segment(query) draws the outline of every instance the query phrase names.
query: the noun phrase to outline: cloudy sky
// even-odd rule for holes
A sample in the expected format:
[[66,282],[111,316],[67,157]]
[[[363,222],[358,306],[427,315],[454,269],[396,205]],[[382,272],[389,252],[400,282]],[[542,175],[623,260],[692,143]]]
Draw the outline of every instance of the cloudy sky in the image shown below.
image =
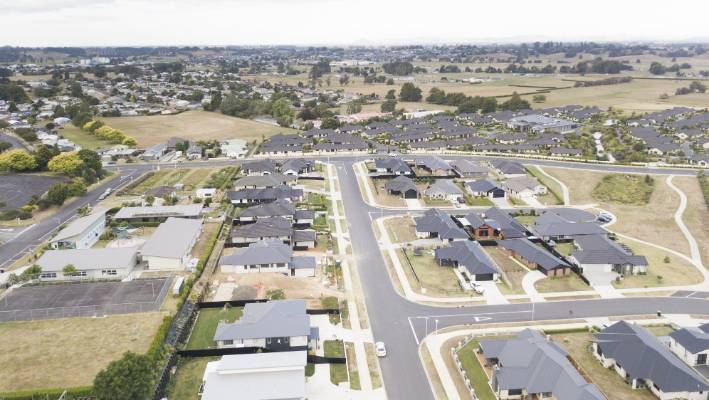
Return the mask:
[[411,0],[92,0],[0,0],[0,45],[31,46],[188,45],[344,44],[366,45],[387,44],[558,40],[565,41],[588,40],[630,41],[639,40],[709,40],[709,26],[706,18],[709,13],[709,0],[693,0],[670,2],[627,0],[599,0],[582,2],[573,0],[505,0],[501,1],[459,0],[423,1]]

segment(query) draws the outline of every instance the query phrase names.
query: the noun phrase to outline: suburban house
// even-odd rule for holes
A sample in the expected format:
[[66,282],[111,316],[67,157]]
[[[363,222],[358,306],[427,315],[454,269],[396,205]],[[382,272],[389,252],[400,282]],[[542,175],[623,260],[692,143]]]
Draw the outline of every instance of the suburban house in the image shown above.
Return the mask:
[[284,161],[279,167],[281,173],[287,176],[297,176],[308,173],[313,171],[314,167],[314,162],[300,158],[292,158]]
[[291,201],[300,201],[303,197],[303,190],[286,185],[274,187],[273,188],[251,189],[243,189],[236,191],[228,191],[227,196],[232,204],[239,205],[266,203],[281,199],[285,199]]
[[216,192],[216,188],[200,188],[195,191],[195,193],[196,197],[200,199],[206,200],[207,199],[211,199],[215,196]]
[[[90,279],[123,279],[129,275],[138,262],[138,249],[133,247],[125,248],[110,248],[51,250],[47,251],[34,263],[42,268],[40,279],[47,280]],[[64,268],[71,264],[75,270],[70,274],[64,274]]]
[[596,272],[609,273],[614,273],[620,275],[629,275],[647,272],[648,263],[647,259],[643,256],[633,254],[629,249],[625,248],[605,235],[583,235],[574,237],[575,246],[579,249],[569,255],[569,260],[579,266],[585,274]]
[[450,180],[446,179],[438,179],[424,191],[425,196],[431,199],[442,200],[447,200],[453,202],[462,202],[464,197],[462,189],[457,184]]
[[468,178],[481,179],[486,177],[489,170],[485,167],[479,164],[469,160],[459,159],[452,162],[451,165],[454,169],[458,176],[462,178]]
[[414,163],[417,167],[428,171],[431,175],[436,176],[449,176],[454,174],[452,166],[447,162],[438,156],[424,156],[420,157],[415,157]]
[[544,398],[564,400],[602,400],[606,399],[597,386],[587,382],[570,361],[566,352],[560,345],[544,338],[540,332],[526,328],[511,339],[479,340],[479,353],[485,360],[485,368],[492,368],[492,378],[490,384],[498,399],[502,400],[513,399],[540,399]]
[[450,247],[443,247],[435,249],[435,260],[442,266],[452,266],[458,269],[458,271],[465,276],[465,280],[474,282],[485,281],[496,281],[499,277],[499,271],[492,261],[484,251],[478,242],[470,241],[465,240],[451,243]]
[[527,174],[524,168],[520,163],[506,160],[495,159],[489,162],[497,174],[501,176],[506,178],[510,178],[522,176],[526,176]]
[[607,235],[607,231],[596,223],[592,222],[570,222],[556,214],[551,212],[547,212],[536,218],[532,229],[537,236],[547,241],[553,240],[557,242],[562,241],[569,241],[578,237],[592,235],[590,236]]
[[401,175],[385,183],[384,187],[390,195],[401,196],[406,199],[417,199],[419,196],[419,192],[417,187],[412,179],[406,176]]
[[624,321],[619,321],[596,334],[596,341],[593,345],[594,356],[600,361],[605,368],[611,368],[635,389],[646,387],[661,400],[677,399],[704,400],[708,399],[709,384],[698,372],[687,365],[671,351],[669,347],[661,343],[656,336],[638,325]]
[[525,238],[527,237],[526,229],[510,215],[496,207],[492,207],[481,214],[471,213],[459,219],[462,225],[478,240],[495,239],[502,239]]
[[73,221],[59,232],[55,237],[50,240],[50,247],[54,249],[84,249],[91,248],[99,239],[106,227],[106,209],[97,208],[93,210],[91,214],[77,219]]
[[149,269],[166,270],[178,270],[185,269],[188,265],[191,258],[191,252],[202,231],[202,219],[171,218],[161,224],[144,244],[141,250],[142,261],[146,261]]
[[442,241],[450,241],[468,240],[469,236],[462,228],[458,226],[451,216],[436,208],[427,210],[423,216],[415,218],[416,230],[416,236],[421,239],[426,238],[437,238]]
[[316,262],[315,258],[311,256],[293,256],[293,251],[291,247],[278,240],[271,239],[256,242],[251,244],[247,247],[238,249],[231,255],[221,257],[219,264],[221,271],[227,273],[244,273],[277,272],[292,276],[310,277],[315,276]]
[[313,329],[310,324],[310,317],[307,313],[305,300],[275,300],[277,301],[249,303],[244,306],[242,318],[232,323],[219,322],[214,337],[214,341],[218,348],[241,347],[258,347],[273,351],[306,350],[311,342],[317,342],[317,329]]
[[260,218],[253,223],[236,226],[232,229],[230,242],[238,246],[242,246],[262,240],[269,239],[274,239],[293,246],[295,248],[314,248],[316,239],[316,232],[313,230],[294,230],[292,226],[293,221],[282,217],[271,217],[267,218]]
[[701,366],[706,367],[709,363],[709,322],[697,327],[690,327],[677,330],[669,334],[669,346],[671,350],[687,364],[694,367]]
[[534,196],[547,194],[547,187],[541,184],[537,179],[526,176],[516,177],[508,179],[503,183],[503,187],[508,194],[512,196],[523,200],[536,198]]
[[196,219],[200,217],[203,208],[203,204],[190,204],[188,205],[156,206],[140,207],[123,207],[113,216],[113,220],[117,221],[154,222],[162,222],[172,217],[187,218]]
[[574,130],[580,125],[575,122],[557,118],[553,118],[537,114],[532,114],[528,115],[524,115],[511,118],[507,123],[508,128],[524,132],[542,133],[545,132],[555,132],[562,133]]
[[273,174],[278,172],[279,168],[278,164],[275,161],[266,159],[268,160],[261,160],[247,161],[242,163],[241,168],[241,172],[246,175],[252,176]]
[[273,173],[265,175],[256,175],[246,176],[239,179],[234,183],[234,190],[245,189],[258,189],[273,188],[285,185],[289,185],[293,182],[295,182],[297,178],[292,175],[285,175],[278,173]]
[[294,225],[301,226],[310,226],[314,222],[315,214],[313,211],[305,209],[296,209],[293,203],[284,199],[280,199],[269,203],[259,204],[243,210],[236,219],[240,223],[251,223],[263,218],[279,217],[286,218],[292,221]]
[[377,158],[375,161],[375,170],[380,173],[387,173],[397,175],[406,175],[408,176],[413,175],[413,172],[407,163],[400,158],[396,157],[389,157],[385,158]]
[[504,189],[500,188],[498,185],[487,179],[483,179],[481,180],[466,182],[465,186],[467,191],[472,195],[476,197],[498,198],[502,198],[506,197],[506,193]]
[[220,360],[207,363],[203,377],[200,396],[201,400],[231,400],[237,397],[241,400],[301,400],[306,398],[305,383],[305,367],[307,363],[307,352],[303,351],[280,352],[225,355]]
[[546,275],[550,277],[567,275],[572,272],[570,264],[555,256],[540,246],[536,245],[526,238],[518,238],[516,239],[498,240],[497,243],[507,254],[522,262],[530,268],[538,270]]

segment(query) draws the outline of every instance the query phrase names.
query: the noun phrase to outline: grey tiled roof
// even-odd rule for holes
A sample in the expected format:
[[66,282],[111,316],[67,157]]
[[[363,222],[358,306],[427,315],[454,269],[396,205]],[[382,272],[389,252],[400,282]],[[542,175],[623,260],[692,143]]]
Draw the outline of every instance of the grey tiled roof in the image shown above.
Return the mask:
[[425,232],[436,233],[440,238],[445,240],[450,239],[465,239],[469,238],[466,232],[456,224],[450,216],[444,212],[438,209],[430,209],[425,212],[424,216],[415,218],[416,227],[416,231],[421,232]]
[[280,217],[271,217],[267,218],[260,218],[255,223],[234,227],[231,233],[231,237],[235,238],[239,237],[250,238],[281,237],[285,236],[289,237],[293,235],[292,223],[290,220]]
[[640,326],[622,320],[596,334],[597,344],[606,358],[614,359],[628,374],[633,379],[649,379],[665,393],[680,392],[692,392],[709,390],[709,386],[703,377],[673,354],[666,345],[662,344],[656,337]]
[[672,332],[669,336],[674,339],[686,349],[690,352],[694,354],[705,351],[709,348],[709,322],[698,327],[683,328]]
[[478,242],[468,241],[459,241],[452,243],[450,247],[443,247],[435,250],[435,258],[439,263],[443,261],[452,262],[459,266],[465,267],[471,275],[500,273],[491,260],[484,251]]
[[306,311],[306,305],[304,300],[282,300],[280,301],[271,301],[264,303],[250,303],[245,306],[241,319],[231,324],[223,323],[218,324],[214,338],[216,340],[229,340],[263,338],[306,336],[310,335],[310,318]]
[[499,240],[498,239],[497,244],[502,247],[511,251],[528,261],[538,265],[542,270],[549,271],[561,267],[568,267],[568,264],[541,247],[536,245],[527,239],[525,238],[519,238],[515,239]]

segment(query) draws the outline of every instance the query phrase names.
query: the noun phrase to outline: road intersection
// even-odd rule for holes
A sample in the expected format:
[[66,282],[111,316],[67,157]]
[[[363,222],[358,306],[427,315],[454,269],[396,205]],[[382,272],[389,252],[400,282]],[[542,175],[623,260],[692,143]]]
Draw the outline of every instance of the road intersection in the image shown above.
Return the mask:
[[[569,320],[583,318],[653,314],[660,312],[667,314],[706,314],[709,310],[709,302],[705,296],[693,296],[691,291],[686,296],[603,299],[506,304],[502,305],[480,305],[465,307],[441,307],[415,303],[401,296],[396,290],[389,274],[371,223],[372,219],[381,216],[398,214],[390,210],[384,210],[365,202],[355,173],[354,164],[372,156],[335,156],[327,160],[336,166],[352,251],[352,259],[358,271],[374,340],[387,342],[388,354],[380,363],[388,397],[392,399],[432,399],[434,396],[418,354],[420,342],[435,329],[488,323]],[[100,194],[108,187],[117,188],[156,166],[149,164],[133,164],[120,167],[111,179],[95,188],[81,198],[62,208],[54,218],[45,220],[0,247],[0,266],[9,264],[38,244],[61,224],[73,216],[78,208],[86,204],[95,204]],[[647,173],[667,175],[693,175],[696,171],[680,168],[669,169],[599,164],[572,163],[546,160],[526,160],[522,162],[555,167],[631,173]],[[235,161],[220,161],[174,164],[175,168],[215,167],[233,165]],[[484,157],[466,156],[466,158],[488,159]],[[445,156],[452,159],[461,156]]]

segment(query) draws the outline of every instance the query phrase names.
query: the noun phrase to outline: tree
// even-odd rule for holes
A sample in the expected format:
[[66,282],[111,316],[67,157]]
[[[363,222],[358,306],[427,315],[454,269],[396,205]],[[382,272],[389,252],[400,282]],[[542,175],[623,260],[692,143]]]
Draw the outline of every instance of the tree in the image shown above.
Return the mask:
[[70,96],[78,98],[82,98],[84,94],[81,85],[77,82],[73,82],[70,86]]
[[541,103],[546,101],[546,96],[541,94],[537,95],[534,95],[533,97],[533,101],[536,103]]
[[403,84],[400,91],[399,96],[400,101],[419,102],[422,98],[422,92],[420,88],[416,87],[413,83],[408,82]]
[[290,102],[286,97],[281,97],[273,103],[272,110],[272,116],[275,118],[279,125],[288,127],[293,123],[294,111],[291,106]]
[[1,153],[11,148],[12,148],[12,144],[8,143],[9,142],[0,141],[0,153]]
[[341,85],[345,86],[349,84],[350,80],[350,79],[349,75],[345,74],[344,76],[340,77],[339,81],[340,85]]
[[135,147],[137,144],[137,142],[133,137],[127,136],[122,140],[122,144],[131,147]]
[[395,89],[390,89],[385,96],[385,99],[390,100],[395,100],[396,98],[396,93]]
[[63,183],[58,183],[51,186],[47,192],[45,196],[46,201],[51,205],[62,205],[69,196],[69,191],[67,185]]
[[18,172],[32,170],[36,168],[37,164],[35,157],[26,151],[19,149],[15,149],[4,152],[0,155],[0,171],[11,171]]
[[62,271],[65,277],[66,276],[73,276],[77,274],[77,270],[75,266],[71,264],[67,264],[67,265],[63,267]]
[[649,72],[655,75],[663,75],[667,72],[667,68],[665,66],[658,62],[652,62],[649,69]]
[[393,99],[386,99],[381,105],[381,112],[394,112],[397,104],[397,101]]
[[446,100],[446,95],[444,91],[436,87],[434,87],[429,91],[429,95],[426,99],[426,103],[427,102],[435,104],[444,104]]
[[36,169],[41,171],[47,169],[47,164],[52,158],[56,156],[60,153],[59,149],[55,146],[40,145],[37,149],[35,153],[36,164]]
[[500,107],[504,110],[510,110],[515,111],[523,109],[529,109],[530,105],[528,101],[521,99],[520,95],[516,92],[514,92],[511,98],[501,104]]
[[103,370],[97,374],[94,380],[94,393],[99,400],[122,400],[145,399],[150,398],[152,389],[154,382],[154,373],[150,361],[147,356],[137,354],[130,352],[126,352],[121,359],[113,361]]
[[414,67],[410,62],[394,61],[395,62],[387,63],[383,64],[382,67],[386,73],[399,76],[410,75],[414,71]]
[[347,108],[346,110],[347,114],[356,114],[362,111],[362,105],[361,101],[357,100],[353,100],[347,104]]
[[48,162],[47,167],[49,171],[61,173],[70,176],[76,176],[80,174],[84,166],[84,162],[78,152],[65,152],[67,153],[62,153],[54,157]]

